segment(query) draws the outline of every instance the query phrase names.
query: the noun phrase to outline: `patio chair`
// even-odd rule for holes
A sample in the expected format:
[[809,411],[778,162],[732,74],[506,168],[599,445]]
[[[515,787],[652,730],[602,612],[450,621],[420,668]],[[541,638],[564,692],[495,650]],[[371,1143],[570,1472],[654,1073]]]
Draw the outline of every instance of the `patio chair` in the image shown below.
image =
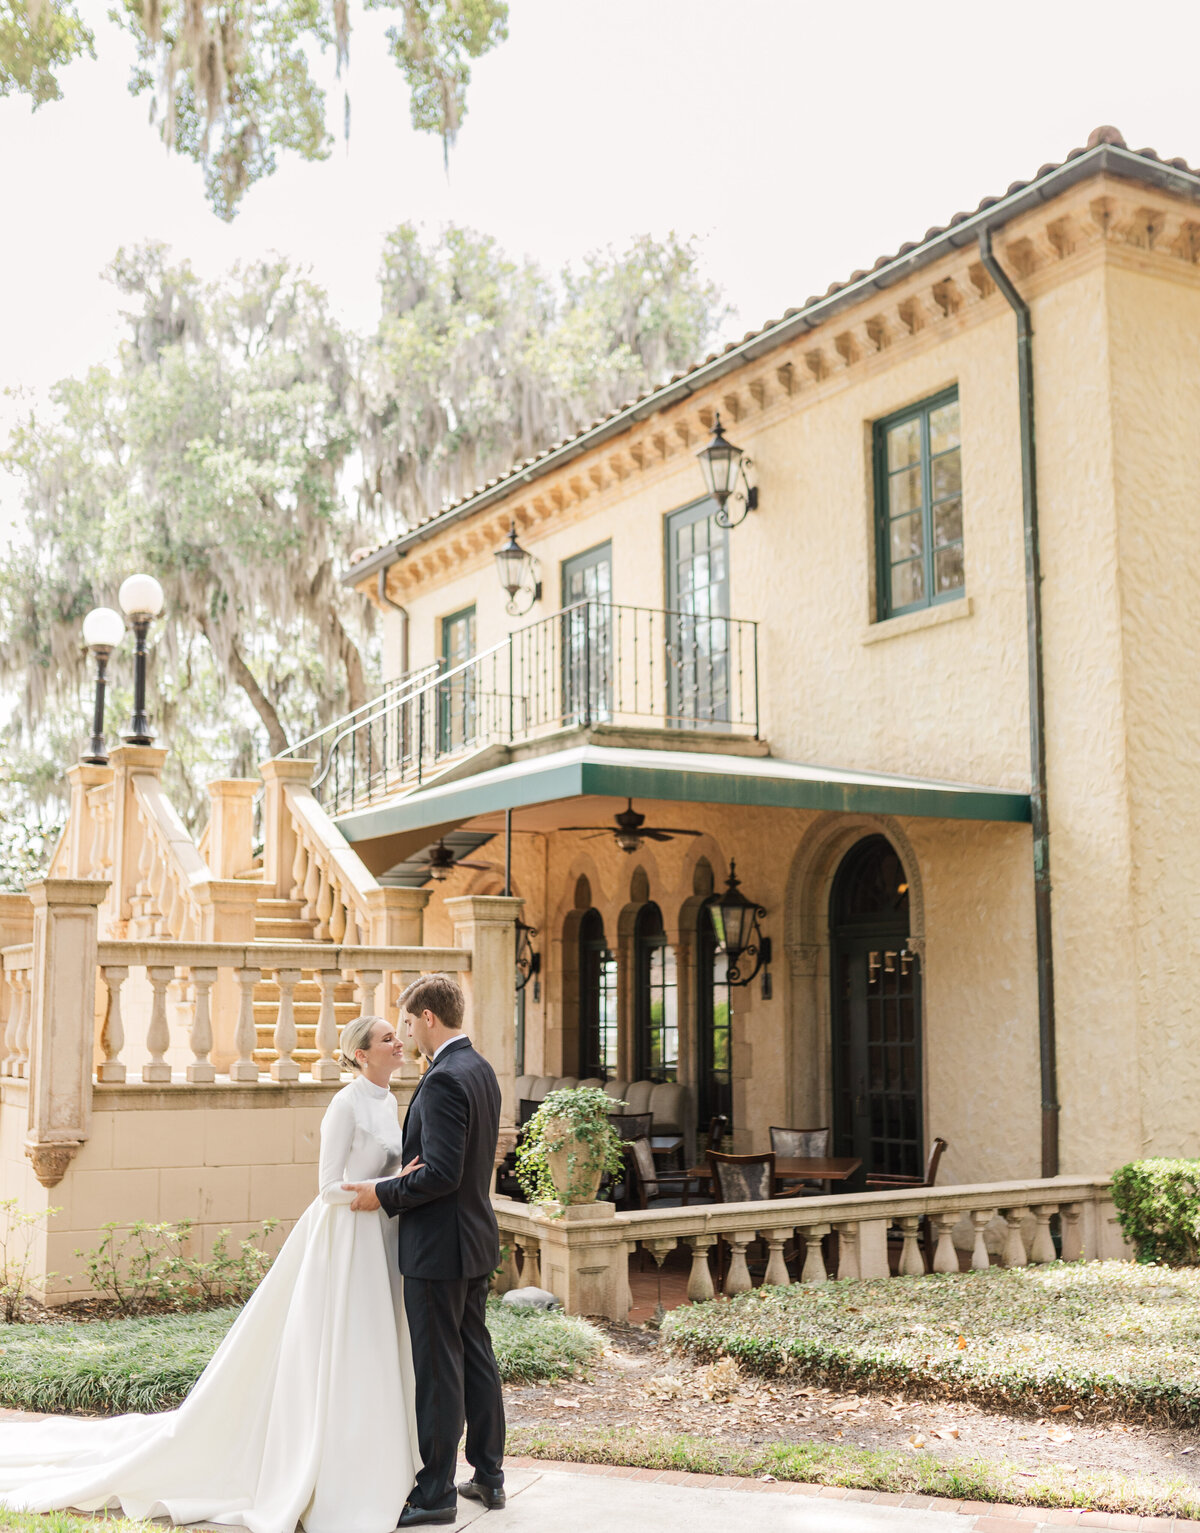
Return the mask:
[[704,1201],[692,1198],[691,1189],[695,1180],[686,1173],[661,1171],[656,1167],[649,1136],[642,1136],[627,1142],[625,1147],[626,1161],[632,1193],[637,1200],[637,1207],[646,1210],[655,1202],[660,1206],[689,1206],[690,1201]]
[[[924,1175],[913,1175],[878,1173],[867,1176],[865,1187],[867,1192],[874,1192],[934,1186],[942,1156],[947,1146],[947,1141],[939,1136],[934,1140],[927,1158]],[[933,1271],[933,1248],[932,1229],[928,1216],[922,1216],[919,1228],[919,1239],[926,1271]],[[897,1226],[891,1226],[887,1236],[889,1251],[903,1249],[903,1231]]]
[[628,1142],[640,1138],[650,1139],[652,1128],[652,1114],[648,1113],[640,1114],[628,1114],[612,1113],[608,1114],[608,1121],[621,1139]]
[[721,1113],[710,1118],[707,1134],[706,1150],[720,1151],[725,1138],[729,1130],[729,1118]]
[[[829,1153],[830,1131],[828,1127],[804,1129],[771,1126],[769,1130],[772,1149],[778,1158],[796,1158],[827,1157]],[[788,1184],[789,1195],[819,1195],[829,1190],[827,1183],[806,1179],[800,1179]]]
[[[774,1151],[757,1154],[735,1155],[709,1150],[707,1156],[711,1171],[713,1200],[717,1203],[731,1203],[745,1201],[763,1201],[776,1197],[794,1195],[786,1190],[780,1193],[774,1192],[776,1155]],[[723,1236],[717,1236],[717,1290],[723,1282],[727,1244]]]

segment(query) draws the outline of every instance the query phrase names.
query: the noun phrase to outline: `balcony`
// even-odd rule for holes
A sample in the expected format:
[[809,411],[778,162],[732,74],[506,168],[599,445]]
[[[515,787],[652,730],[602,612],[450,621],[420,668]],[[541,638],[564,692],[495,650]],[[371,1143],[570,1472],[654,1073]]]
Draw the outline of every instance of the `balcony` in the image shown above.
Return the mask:
[[287,755],[319,755],[313,790],[330,815],[342,814],[423,784],[449,767],[495,747],[510,747],[588,729],[705,733],[716,744],[721,737],[759,738],[758,638],[756,622],[688,612],[628,606],[585,600],[517,631],[493,647],[450,669],[433,665],[400,680],[367,705],[292,748]]

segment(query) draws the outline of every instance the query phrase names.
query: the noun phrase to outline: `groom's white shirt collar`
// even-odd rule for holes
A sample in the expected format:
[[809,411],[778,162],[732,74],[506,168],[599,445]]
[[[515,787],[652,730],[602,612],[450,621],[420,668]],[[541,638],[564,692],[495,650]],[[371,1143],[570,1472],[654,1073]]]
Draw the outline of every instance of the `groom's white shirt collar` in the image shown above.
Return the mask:
[[445,1050],[465,1037],[465,1034],[459,1032],[453,1037],[445,1041],[438,1048],[430,1059],[431,1066]]

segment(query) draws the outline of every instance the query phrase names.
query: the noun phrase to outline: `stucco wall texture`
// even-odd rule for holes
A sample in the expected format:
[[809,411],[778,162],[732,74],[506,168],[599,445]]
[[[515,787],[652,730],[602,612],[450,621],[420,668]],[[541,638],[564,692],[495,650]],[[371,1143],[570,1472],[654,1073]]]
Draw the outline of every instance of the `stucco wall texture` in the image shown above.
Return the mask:
[[[1191,850],[1200,838],[1200,570],[1196,534],[1200,443],[1200,266],[1144,231],[1195,212],[1106,182],[1006,229],[1001,251],[1033,310],[1061,1155],[1063,1173],[1103,1172],[1135,1154],[1200,1154],[1200,1044],[1193,967],[1200,940],[1200,906]],[[761,505],[729,538],[731,614],[760,623],[762,729],[773,756],[1021,789],[1030,785],[1025,575],[1014,318],[999,293],[984,294],[843,368],[821,330],[822,364],[796,350],[804,387],[749,397],[735,375],[705,396],[754,462]],[[924,902],[925,1132],[950,1138],[944,1176],[952,1181],[1035,1174],[1040,1167],[1040,1102],[1031,837],[1026,827],[903,821]],[[691,862],[703,846],[720,884],[734,855],[777,943],[774,1000],[739,991],[736,1042],[738,1148],[762,1147],[769,1123],[829,1121],[829,947],[821,945],[829,885],[800,889],[788,871],[815,816],[712,806],[638,804],[658,820],[703,828],[702,844],[671,843],[641,857],[669,930],[692,891]],[[439,653],[441,616],[475,602],[480,649],[559,606],[562,561],[611,539],[614,602],[665,606],[664,518],[700,494],[695,434],[684,452],[646,453],[637,472],[595,475],[596,492],[540,508],[524,485],[491,518],[530,506],[520,537],[540,561],[546,597],[528,618],[507,618],[488,547],[440,534],[451,556],[389,588],[408,607],[413,665]],[[966,595],[915,617],[875,622],[871,422],[955,384],[962,414]],[[547,955],[543,1003],[528,1010],[527,1067],[561,1070],[565,1019],[554,953],[585,851],[610,938],[629,895],[630,858],[561,834],[517,848],[518,880]],[[816,954],[784,951],[783,936],[807,925]],[[398,655],[398,618],[386,614],[388,654]],[[853,312],[843,323],[854,347],[864,328]],[[607,447],[571,467],[583,480]],[[440,940],[436,898],[430,913],[431,940]]]

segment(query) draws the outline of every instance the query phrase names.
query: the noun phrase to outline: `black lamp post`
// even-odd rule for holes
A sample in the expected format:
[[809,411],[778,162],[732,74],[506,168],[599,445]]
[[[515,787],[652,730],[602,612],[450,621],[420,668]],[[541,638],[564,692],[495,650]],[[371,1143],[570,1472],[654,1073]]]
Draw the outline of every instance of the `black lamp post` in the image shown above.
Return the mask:
[[105,705],[107,664],[112,650],[122,642],[125,632],[125,624],[120,614],[111,609],[102,607],[91,610],[83,620],[83,642],[95,659],[96,669],[92,736],[87,754],[80,758],[87,764],[108,765],[105,732]]
[[[721,425],[719,413],[715,415],[712,439],[697,454],[709,494],[717,502],[718,510],[715,519],[720,526],[728,528],[738,525],[758,505],[758,488],[749,483],[745,471],[753,465],[740,448],[729,442]],[[728,506],[731,499],[742,502],[741,514],[732,518]]]
[[[735,874],[735,864],[732,859],[725,891],[708,906],[718,942],[724,949],[729,963],[725,981],[732,986],[748,985],[761,970],[771,962],[771,939],[763,935],[759,926],[759,919],[767,914],[765,908],[753,903],[740,892],[740,881]],[[742,959],[755,959],[753,970],[743,976],[739,967]]]
[[[535,579],[533,557],[518,543],[514,521],[510,526],[509,539],[494,555],[501,586],[508,596],[506,610],[510,615],[517,616],[528,612],[541,597],[542,591],[541,583]],[[522,606],[518,604],[518,597],[523,593],[527,599]]]
[[128,745],[152,746],[154,738],[145,710],[147,653],[146,640],[151,621],[162,612],[164,599],[162,587],[155,578],[147,574],[137,574],[127,578],[120,588],[118,599],[123,612],[129,617],[135,632],[135,678],[133,712],[127,730],[122,737]]

